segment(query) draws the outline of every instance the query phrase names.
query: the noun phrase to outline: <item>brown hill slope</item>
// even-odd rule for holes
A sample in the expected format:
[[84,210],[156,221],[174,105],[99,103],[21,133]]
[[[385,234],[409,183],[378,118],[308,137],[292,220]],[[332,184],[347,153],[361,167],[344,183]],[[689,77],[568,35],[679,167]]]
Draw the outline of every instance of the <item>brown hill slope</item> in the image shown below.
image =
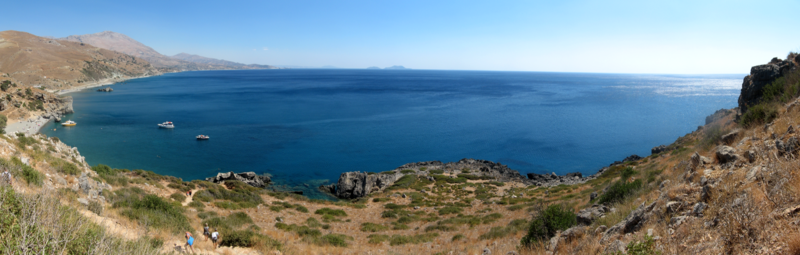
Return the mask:
[[147,61],[121,53],[74,42],[62,41],[36,36],[28,33],[16,31],[2,31],[0,35],[0,71],[4,80],[9,80],[23,86],[41,86],[48,89],[64,89],[81,85],[88,82],[99,82],[106,79],[128,78],[160,74]]

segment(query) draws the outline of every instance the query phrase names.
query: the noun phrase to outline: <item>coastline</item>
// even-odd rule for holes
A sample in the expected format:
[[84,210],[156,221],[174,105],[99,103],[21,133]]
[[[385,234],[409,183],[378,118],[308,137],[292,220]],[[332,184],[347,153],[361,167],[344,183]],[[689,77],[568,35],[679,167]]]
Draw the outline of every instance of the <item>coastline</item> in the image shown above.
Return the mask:
[[113,78],[105,79],[80,86],[76,86],[68,89],[58,90],[45,90],[52,93],[58,95],[62,95],[66,94],[80,91],[86,89],[103,86],[110,85],[121,82],[134,79],[145,78],[155,76],[153,75],[147,75],[143,76],[126,78]]
[[[44,126],[54,120],[50,119],[44,118],[44,112],[31,112],[31,116],[24,120],[16,121],[9,119],[6,127],[4,130],[6,134],[23,133],[27,135],[31,135],[39,133]],[[87,89],[110,85],[128,80],[151,77],[155,75],[146,75],[144,76],[125,78],[104,79],[86,84],[84,85],[62,90],[44,90],[59,96]]]

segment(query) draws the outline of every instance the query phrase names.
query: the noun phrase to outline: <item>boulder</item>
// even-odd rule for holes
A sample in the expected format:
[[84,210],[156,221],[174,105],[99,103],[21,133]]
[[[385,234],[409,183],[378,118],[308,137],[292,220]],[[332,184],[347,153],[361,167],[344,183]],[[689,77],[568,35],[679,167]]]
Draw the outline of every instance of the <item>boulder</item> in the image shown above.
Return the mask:
[[745,151],[744,155],[746,159],[747,159],[749,163],[753,163],[757,158],[755,151],[751,150],[747,150],[749,151]]
[[615,240],[615,241],[609,244],[604,250],[604,254],[625,254],[626,247],[627,245],[621,241],[619,240]]
[[669,148],[665,145],[658,145],[660,146],[653,147],[651,150],[651,154],[656,154],[667,151],[668,149]]
[[603,238],[609,237],[615,234],[625,234],[630,233],[639,229],[650,216],[650,211],[655,207],[656,203],[654,202],[649,205],[646,205],[643,203],[636,209],[631,212],[624,220],[606,230],[605,234]]
[[217,176],[213,177],[206,178],[205,180],[213,183],[221,183],[228,180],[236,180],[241,181],[251,186],[256,187],[262,188],[267,186],[271,182],[271,178],[266,175],[258,175],[254,172],[246,172],[240,173],[229,172],[225,173],[218,173]]
[[583,209],[579,211],[576,215],[576,217],[578,224],[591,225],[595,220],[605,216],[605,213],[609,212],[609,208],[604,205],[599,205],[595,204],[588,208]]
[[755,166],[748,171],[746,175],[746,181],[749,182],[753,182],[758,180],[761,169],[761,167],[759,166]]
[[671,202],[667,202],[665,207],[667,213],[678,213],[681,208],[683,203],[675,201],[669,201]]
[[371,193],[380,191],[392,185],[404,175],[397,171],[398,172],[387,173],[369,174],[365,172],[346,172],[341,174],[336,189],[335,195],[339,198],[348,199],[358,198],[366,196]]
[[708,204],[704,202],[699,202],[695,204],[692,211],[692,214],[698,217],[702,217],[703,215],[704,210],[708,207]]
[[737,138],[739,134],[740,130],[737,129],[726,134],[721,136],[721,139],[724,144],[728,144],[729,145],[733,143]]
[[736,155],[736,149],[733,148],[729,146],[722,145],[717,148],[716,152],[715,152],[720,164],[737,161],[738,155]]
[[595,200],[598,196],[598,193],[596,192],[592,192],[590,195],[590,201],[591,201]]

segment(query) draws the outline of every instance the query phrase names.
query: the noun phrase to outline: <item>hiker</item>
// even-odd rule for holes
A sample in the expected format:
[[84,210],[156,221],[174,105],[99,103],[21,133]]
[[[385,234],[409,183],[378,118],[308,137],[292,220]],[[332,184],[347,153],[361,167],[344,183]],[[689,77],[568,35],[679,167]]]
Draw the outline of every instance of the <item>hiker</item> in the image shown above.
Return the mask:
[[207,241],[210,235],[208,223],[206,223],[204,229],[203,236],[204,236],[206,241]]
[[214,249],[218,248],[217,247],[217,243],[219,239],[219,234],[217,228],[215,228],[213,234],[212,232],[211,237]]
[[10,173],[9,174],[8,169],[1,174],[0,175],[0,181],[3,181],[3,183],[7,183],[9,186],[13,186],[12,177]]
[[193,245],[194,239],[191,234],[190,232],[186,232],[186,233],[185,237],[187,238],[187,242],[185,246],[189,246],[187,247],[192,250],[192,253],[194,253]]

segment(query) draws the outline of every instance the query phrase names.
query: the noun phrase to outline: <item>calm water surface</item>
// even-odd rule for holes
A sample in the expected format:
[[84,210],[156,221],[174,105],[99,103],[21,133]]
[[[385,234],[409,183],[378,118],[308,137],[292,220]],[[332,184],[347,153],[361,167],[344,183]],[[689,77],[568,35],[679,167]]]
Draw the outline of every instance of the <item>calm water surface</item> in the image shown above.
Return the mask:
[[[189,180],[208,177],[222,171],[252,171],[272,174],[275,180],[289,188],[315,192],[315,187],[328,181],[335,182],[340,173],[347,171],[387,171],[409,162],[437,160],[445,162],[468,158],[498,161],[524,173],[574,172],[593,173],[603,166],[632,154],[646,156],[655,145],[666,144],[704,124],[704,118],[718,109],[735,107],[743,75],[709,75],[705,76],[463,71],[401,70],[254,70],[186,72],[133,80],[113,85],[114,92],[106,93],[89,90],[73,93],[75,114],[65,117],[79,123],[76,127],[65,129],[52,122],[41,131],[78,148],[90,164],[106,164],[116,168],[144,169]],[[170,120],[176,124],[175,130],[158,129],[155,124]],[[210,135],[210,141],[196,141],[195,135]]]

